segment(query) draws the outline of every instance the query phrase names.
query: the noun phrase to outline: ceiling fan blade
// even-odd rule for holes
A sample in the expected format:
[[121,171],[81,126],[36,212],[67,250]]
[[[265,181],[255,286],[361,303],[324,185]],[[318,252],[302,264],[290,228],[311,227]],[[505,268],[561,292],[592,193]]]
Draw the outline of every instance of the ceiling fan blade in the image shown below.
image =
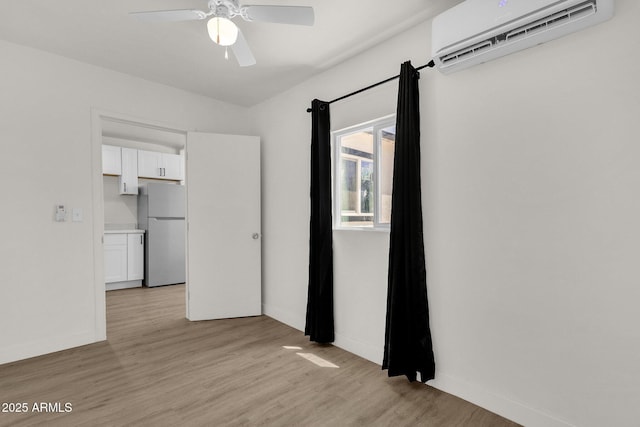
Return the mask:
[[249,66],[256,64],[256,60],[251,51],[248,44],[241,31],[239,29],[237,39],[235,43],[230,46],[240,66],[244,67]]
[[153,22],[170,22],[185,21],[206,19],[209,15],[205,11],[184,9],[185,10],[171,10],[157,11],[135,12],[131,12],[130,15],[142,21]]
[[257,21],[275,23],[303,25],[312,26],[314,23],[314,11],[312,7],[300,6],[278,6],[256,5],[250,5],[242,7],[244,12],[242,16],[251,21]]

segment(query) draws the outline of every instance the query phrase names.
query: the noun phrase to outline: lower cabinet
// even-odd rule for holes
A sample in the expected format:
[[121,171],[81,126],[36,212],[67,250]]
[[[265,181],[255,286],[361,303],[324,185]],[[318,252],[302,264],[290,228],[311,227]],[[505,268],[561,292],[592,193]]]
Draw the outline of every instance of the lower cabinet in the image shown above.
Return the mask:
[[127,281],[127,252],[127,234],[105,234],[104,239],[104,261],[105,283],[122,282]]
[[142,280],[144,277],[144,235],[141,233],[132,234],[127,234],[127,280]]
[[104,236],[104,266],[106,290],[122,289],[136,287],[141,287],[144,276],[144,236],[143,232],[132,232],[130,233],[106,233]]

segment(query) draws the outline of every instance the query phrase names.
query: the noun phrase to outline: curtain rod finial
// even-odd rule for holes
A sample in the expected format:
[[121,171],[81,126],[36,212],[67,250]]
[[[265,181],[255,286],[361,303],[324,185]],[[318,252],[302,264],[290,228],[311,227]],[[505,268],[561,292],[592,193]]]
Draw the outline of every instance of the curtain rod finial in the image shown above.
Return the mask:
[[313,112],[312,111],[312,109],[311,108],[307,108],[306,112],[307,111],[309,113]]

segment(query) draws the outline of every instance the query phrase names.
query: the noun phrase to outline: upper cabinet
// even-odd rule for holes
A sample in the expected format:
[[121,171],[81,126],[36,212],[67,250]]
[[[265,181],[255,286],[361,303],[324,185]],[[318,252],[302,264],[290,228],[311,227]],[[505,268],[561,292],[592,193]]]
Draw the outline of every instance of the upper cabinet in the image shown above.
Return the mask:
[[138,195],[137,149],[106,145],[102,145],[102,157],[103,175],[114,175],[119,176],[119,193],[126,195]]
[[183,158],[181,155],[148,151],[142,150],[138,150],[138,177],[172,180],[180,181],[184,179],[184,167]]
[[121,149],[122,169],[122,173],[120,176],[120,194],[127,195],[138,195],[138,173],[137,169],[138,159],[138,150],[129,148],[123,148]]
[[180,155],[174,154],[163,154],[163,178],[171,180],[181,181],[185,179],[184,174],[184,157]]
[[102,145],[102,162],[103,174],[108,175],[121,175],[122,171],[121,156],[121,147],[114,146],[108,145]]
[[182,155],[134,149],[108,145],[102,145],[102,155],[103,175],[113,175],[120,176],[120,194],[138,194],[138,177],[147,178],[180,181],[184,180],[184,159]]
[[138,161],[138,173],[139,177],[153,178],[157,178],[161,177],[162,153],[149,151],[139,150]]

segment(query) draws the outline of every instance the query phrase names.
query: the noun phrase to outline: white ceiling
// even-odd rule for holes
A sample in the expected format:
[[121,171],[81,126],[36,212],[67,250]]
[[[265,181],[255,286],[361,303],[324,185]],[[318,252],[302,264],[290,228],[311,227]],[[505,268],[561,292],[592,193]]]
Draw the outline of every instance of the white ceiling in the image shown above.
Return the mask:
[[[206,30],[206,21],[163,23],[140,22],[128,16],[128,12],[173,9],[194,9],[207,10],[207,0],[2,0],[0,4],[0,39],[55,53],[60,55],[208,96],[227,102],[248,106],[258,103],[380,42],[461,2],[461,0],[404,0],[400,1],[368,0],[248,0],[246,4],[290,5],[313,6],[315,13],[315,23],[313,27],[247,22],[238,17],[234,19],[243,32],[257,60],[256,66],[240,68],[230,51],[228,60],[224,60],[224,48],[211,43]],[[429,53],[429,47],[425,45],[425,60]]]

